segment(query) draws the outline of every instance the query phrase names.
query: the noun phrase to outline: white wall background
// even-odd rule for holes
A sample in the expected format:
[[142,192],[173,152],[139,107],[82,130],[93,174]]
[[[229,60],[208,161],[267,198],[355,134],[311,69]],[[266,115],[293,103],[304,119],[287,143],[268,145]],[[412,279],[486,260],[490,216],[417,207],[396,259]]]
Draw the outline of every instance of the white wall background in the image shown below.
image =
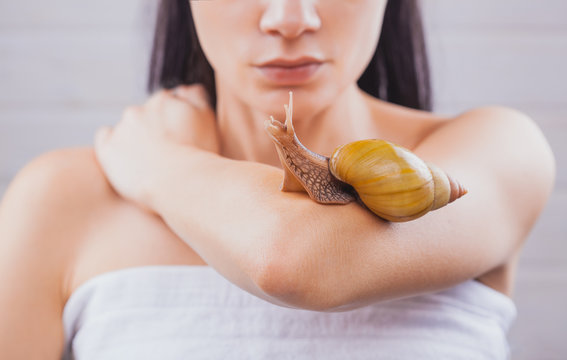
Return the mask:
[[[515,297],[520,315],[510,334],[513,359],[565,359],[567,351],[567,220],[564,215],[567,202],[567,17],[567,3],[563,0],[471,0],[465,1],[423,0],[433,71],[437,113],[454,114],[480,105],[501,104],[520,109],[536,120],[546,135],[556,155],[558,170],[556,187],[548,206],[528,239],[520,264]],[[91,144],[94,132],[99,126],[118,122],[123,106],[143,102],[153,17],[154,2],[149,0],[47,1],[33,0],[25,2],[2,0],[0,4],[0,197],[17,171],[33,158],[44,152],[57,148]]]

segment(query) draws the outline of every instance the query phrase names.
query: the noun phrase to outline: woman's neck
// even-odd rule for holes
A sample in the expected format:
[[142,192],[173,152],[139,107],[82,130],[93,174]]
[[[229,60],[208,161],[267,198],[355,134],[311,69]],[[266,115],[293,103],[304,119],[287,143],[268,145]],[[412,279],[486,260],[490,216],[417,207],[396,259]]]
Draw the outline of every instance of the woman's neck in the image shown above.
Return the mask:
[[[368,135],[374,125],[368,102],[358,87],[354,84],[336,98],[331,105],[311,116],[304,116],[294,109],[293,120],[294,128],[298,138],[309,149],[322,155],[329,156],[335,147],[348,142],[363,138]],[[217,118],[221,143],[221,155],[232,159],[253,161],[281,167],[279,159],[274,145],[264,128],[264,123],[272,115],[278,120],[283,122],[286,118],[279,118],[274,114],[267,114],[251,107],[242,101],[231,91],[217,82]],[[283,102],[280,109],[283,114]]]

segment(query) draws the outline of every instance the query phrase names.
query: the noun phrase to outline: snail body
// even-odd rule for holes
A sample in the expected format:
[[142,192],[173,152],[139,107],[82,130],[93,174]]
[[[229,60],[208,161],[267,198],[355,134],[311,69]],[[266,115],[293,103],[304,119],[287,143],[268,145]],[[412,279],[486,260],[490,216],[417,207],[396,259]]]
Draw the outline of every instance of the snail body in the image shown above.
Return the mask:
[[284,124],[272,118],[266,122],[266,129],[274,142],[284,171],[284,178],[281,191],[305,191],[315,201],[326,204],[344,204],[356,201],[382,219],[395,222],[401,222],[416,219],[431,211],[442,207],[462,196],[468,192],[461,185],[436,166],[425,162],[409,150],[386,140],[374,139],[359,140],[337,147],[329,158],[315,153],[304,147],[299,141],[294,131],[292,121],[292,93],[290,92],[289,106],[284,105],[286,112],[286,120]]

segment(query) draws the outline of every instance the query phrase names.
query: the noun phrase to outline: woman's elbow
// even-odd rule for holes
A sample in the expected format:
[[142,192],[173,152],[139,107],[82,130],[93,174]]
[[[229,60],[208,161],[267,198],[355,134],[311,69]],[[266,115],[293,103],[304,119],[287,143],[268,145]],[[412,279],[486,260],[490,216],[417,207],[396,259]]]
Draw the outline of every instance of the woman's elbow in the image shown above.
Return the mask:
[[[341,305],[332,293],[323,290],[327,288],[324,283],[326,277],[321,276],[321,265],[316,262],[313,257],[303,253],[296,247],[290,246],[280,247],[270,252],[270,256],[266,256],[256,279],[256,285],[267,295],[288,307],[316,311],[328,311]],[[288,238],[287,244],[293,244]]]
[[265,266],[256,282],[257,286],[269,297],[275,299],[274,303],[278,303],[288,307],[299,309],[318,311],[325,311],[334,306],[319,295],[317,284],[309,279],[308,274],[303,274],[292,266],[284,265],[274,262]]
[[[342,291],[345,287],[337,286],[348,274],[342,271],[344,256],[345,223],[350,224],[347,207],[334,207],[317,204],[305,196],[305,199],[293,199],[293,204],[286,204],[283,211],[275,211],[276,216],[263,231],[263,244],[269,244],[258,258],[262,259],[255,277],[256,285],[267,295],[290,307],[316,311],[328,311],[348,305],[349,294]],[[359,219],[362,214],[357,212],[355,216]],[[359,209],[353,206],[350,210]]]

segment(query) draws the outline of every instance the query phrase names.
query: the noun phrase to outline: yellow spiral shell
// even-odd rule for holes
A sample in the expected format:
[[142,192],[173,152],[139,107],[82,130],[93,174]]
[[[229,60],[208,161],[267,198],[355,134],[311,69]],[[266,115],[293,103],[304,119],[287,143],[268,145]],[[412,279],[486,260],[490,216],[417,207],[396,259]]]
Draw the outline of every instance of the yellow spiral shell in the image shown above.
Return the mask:
[[[340,146],[332,154],[329,161],[329,169],[336,178],[353,186],[363,203],[375,214],[387,220],[400,222],[416,219],[434,208],[435,180],[427,164],[409,150],[384,140],[374,139],[356,141]],[[446,195],[447,201],[450,196]],[[440,207],[438,203],[435,208]]]

